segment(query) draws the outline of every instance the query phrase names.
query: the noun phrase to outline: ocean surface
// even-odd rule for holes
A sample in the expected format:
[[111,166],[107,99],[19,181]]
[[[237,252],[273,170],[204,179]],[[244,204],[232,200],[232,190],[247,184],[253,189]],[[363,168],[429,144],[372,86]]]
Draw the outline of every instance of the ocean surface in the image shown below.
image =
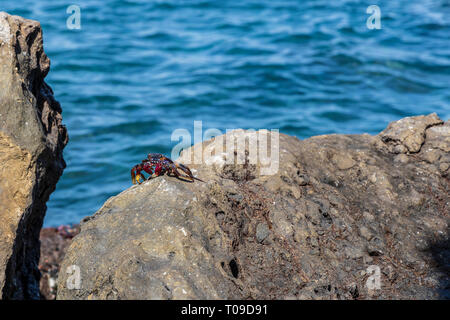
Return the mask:
[[[450,0],[355,1],[199,0],[129,0],[125,1],[81,0],[0,0],[0,10],[40,21],[44,32],[44,46],[52,66],[47,79],[63,109],[63,120],[69,131],[70,141],[64,152],[67,167],[48,203],[45,225],[50,226],[79,222],[83,217],[91,215],[110,197],[131,186],[130,169],[150,152],[169,154],[178,141],[171,141],[171,133],[180,127],[193,133],[194,120],[202,121],[203,129],[216,128],[223,131],[235,128],[274,129],[303,139],[313,135],[336,133],[378,133],[391,121],[407,116],[436,112],[443,119],[450,119]],[[381,29],[368,29],[366,21],[372,15],[365,12],[369,5],[378,5],[381,12]],[[66,10],[72,4],[80,7],[80,29],[68,29],[67,20],[72,14]]]

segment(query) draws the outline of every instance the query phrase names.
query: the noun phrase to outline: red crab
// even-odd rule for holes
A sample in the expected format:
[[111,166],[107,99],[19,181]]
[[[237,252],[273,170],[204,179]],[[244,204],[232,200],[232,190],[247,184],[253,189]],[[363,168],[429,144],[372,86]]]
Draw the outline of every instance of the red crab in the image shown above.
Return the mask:
[[[131,170],[131,176],[133,184],[141,183],[140,179],[145,180],[145,176],[140,172],[144,171],[150,175],[148,179],[152,177],[153,173],[157,176],[165,174],[165,173],[173,175],[179,178],[186,178],[194,182],[194,180],[204,181],[198,178],[194,177],[190,169],[186,166],[180,163],[174,162],[169,158],[159,153],[149,153],[146,159],[142,160],[141,164],[134,166]],[[179,174],[181,173],[177,170],[181,170],[184,174]]]

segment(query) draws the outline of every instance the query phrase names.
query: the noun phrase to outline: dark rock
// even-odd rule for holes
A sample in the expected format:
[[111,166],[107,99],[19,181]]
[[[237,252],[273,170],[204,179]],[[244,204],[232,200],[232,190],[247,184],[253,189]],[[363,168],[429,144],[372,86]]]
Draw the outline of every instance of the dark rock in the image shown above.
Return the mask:
[[0,299],[38,299],[40,274],[38,269],[39,253],[39,234],[46,209],[46,203],[58,180],[65,166],[62,151],[68,140],[66,129],[61,122],[61,107],[54,98],[51,88],[43,81],[49,70],[50,62],[43,49],[42,32],[38,22],[0,12],[0,187]]

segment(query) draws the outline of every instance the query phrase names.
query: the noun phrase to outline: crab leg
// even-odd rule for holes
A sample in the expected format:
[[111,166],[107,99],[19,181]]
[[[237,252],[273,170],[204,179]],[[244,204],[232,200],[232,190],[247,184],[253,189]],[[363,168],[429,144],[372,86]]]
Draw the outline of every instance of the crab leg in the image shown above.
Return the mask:
[[[180,177],[189,178],[193,183],[195,179],[200,181],[204,182],[204,181],[198,178],[194,177],[190,169],[184,165],[183,164],[174,162],[175,167],[176,169],[174,170],[176,175]],[[184,173],[187,175],[181,175],[178,173],[178,169],[179,169]]]

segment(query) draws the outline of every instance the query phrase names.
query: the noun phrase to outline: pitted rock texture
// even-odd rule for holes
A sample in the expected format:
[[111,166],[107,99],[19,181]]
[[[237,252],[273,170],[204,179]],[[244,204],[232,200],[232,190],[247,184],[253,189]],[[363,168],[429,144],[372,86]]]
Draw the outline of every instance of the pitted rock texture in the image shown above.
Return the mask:
[[[182,153],[179,161],[186,164],[198,154],[203,164],[189,164],[194,174],[206,182],[190,183],[166,176],[157,177],[132,187],[109,199],[97,213],[83,220],[80,234],[75,237],[64,259],[58,279],[58,299],[436,299],[448,297],[450,257],[449,234],[449,201],[450,123],[441,121],[434,114],[395,121],[378,136],[362,135],[329,135],[313,137],[302,141],[294,137],[280,134],[278,147],[272,139],[268,149],[279,153],[279,161],[271,175],[261,174],[265,163],[252,161],[252,144],[265,145],[264,141],[250,139],[245,149],[234,152],[223,148],[226,138],[245,138],[250,132],[235,131],[194,146]],[[79,287],[73,286],[76,273],[69,272],[74,265],[80,269]],[[406,146],[407,152],[398,153],[393,144]],[[202,160],[202,154],[213,155]]]
[[49,70],[50,62],[43,49],[42,31],[38,22],[0,12],[0,187],[0,299],[38,299],[40,274],[38,269],[39,253],[39,234],[46,209],[46,203],[65,167],[62,151],[68,140],[66,129],[61,122],[61,107],[53,96],[53,92],[44,80]]

